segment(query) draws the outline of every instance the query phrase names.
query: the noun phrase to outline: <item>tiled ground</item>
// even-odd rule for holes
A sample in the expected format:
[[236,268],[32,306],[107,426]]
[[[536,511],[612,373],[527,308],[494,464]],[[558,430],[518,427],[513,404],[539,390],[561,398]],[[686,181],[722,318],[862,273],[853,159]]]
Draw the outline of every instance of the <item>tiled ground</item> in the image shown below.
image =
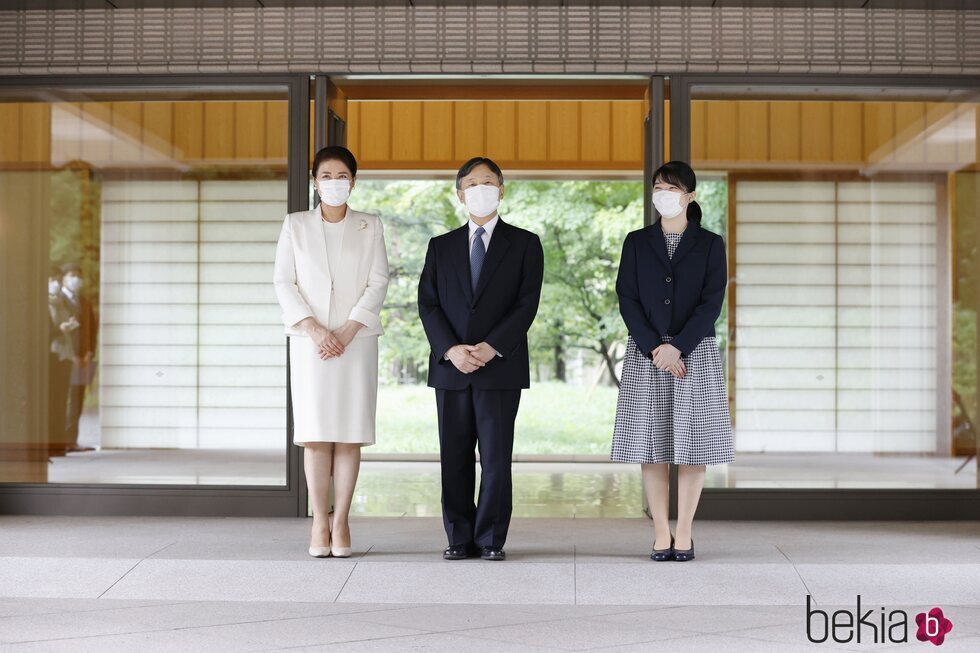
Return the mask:
[[904,609],[911,615],[939,605],[955,625],[941,651],[980,651],[980,523],[699,522],[695,528],[698,559],[691,563],[652,563],[645,558],[652,535],[650,522],[642,519],[516,519],[512,527],[507,563],[444,562],[439,555],[443,542],[440,520],[429,518],[357,518],[353,524],[355,556],[350,559],[311,559],[306,553],[310,521],[299,519],[23,517],[0,517],[0,651],[169,651],[376,650],[531,651],[542,650],[678,651],[927,650],[918,642],[894,645],[861,643],[809,643],[805,631],[805,603],[808,592],[821,610],[854,609],[858,593],[864,609]]

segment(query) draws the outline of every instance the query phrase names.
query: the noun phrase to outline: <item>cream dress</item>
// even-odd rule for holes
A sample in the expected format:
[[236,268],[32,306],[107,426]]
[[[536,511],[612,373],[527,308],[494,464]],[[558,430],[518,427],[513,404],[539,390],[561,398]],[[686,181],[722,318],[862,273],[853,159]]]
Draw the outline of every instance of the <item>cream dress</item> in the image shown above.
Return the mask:
[[[289,353],[294,445],[303,446],[308,442],[333,442],[369,445],[375,443],[375,428],[378,376],[378,336],[372,329],[362,328],[361,332],[348,344],[343,355],[325,360],[319,357],[318,348],[312,338],[293,334],[290,338]],[[351,273],[339,264],[347,254],[344,250],[345,225],[352,219],[350,210],[343,221],[333,224],[320,220],[321,226],[312,231],[310,235],[321,233],[324,240],[330,275],[335,287],[340,283],[339,276]],[[325,322],[320,316],[320,322],[327,328],[333,330],[344,324],[350,313],[333,291],[329,307],[329,319]],[[386,256],[383,265],[384,276],[388,277]],[[357,231],[346,228],[348,236]]]

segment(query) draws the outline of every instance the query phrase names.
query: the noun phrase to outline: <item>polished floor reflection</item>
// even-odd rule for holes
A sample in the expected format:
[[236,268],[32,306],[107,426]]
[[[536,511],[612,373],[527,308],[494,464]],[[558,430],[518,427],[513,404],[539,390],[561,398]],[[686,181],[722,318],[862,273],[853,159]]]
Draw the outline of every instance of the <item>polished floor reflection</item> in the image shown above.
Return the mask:
[[[537,463],[526,462],[514,464],[514,517],[564,518],[617,517],[642,517],[642,486],[636,467],[610,463]],[[394,462],[372,461],[363,463],[352,510],[355,514],[378,516],[441,516],[441,497],[439,467],[437,462]]]
[[[738,454],[735,465],[708,467],[706,486],[717,488],[758,488],[977,489],[978,481],[975,459],[961,468],[965,458],[931,458],[858,454],[799,454]],[[229,485],[284,485],[286,472],[283,452],[254,450],[171,450],[104,449],[51,458],[48,478],[54,483],[124,484],[129,483]],[[525,511],[521,516],[635,516],[629,512],[640,500],[639,466],[597,461],[533,462],[519,461],[515,463],[515,505]],[[439,469],[436,461],[409,462],[378,460],[364,460],[354,509],[361,514],[384,515],[404,514],[439,515]]]

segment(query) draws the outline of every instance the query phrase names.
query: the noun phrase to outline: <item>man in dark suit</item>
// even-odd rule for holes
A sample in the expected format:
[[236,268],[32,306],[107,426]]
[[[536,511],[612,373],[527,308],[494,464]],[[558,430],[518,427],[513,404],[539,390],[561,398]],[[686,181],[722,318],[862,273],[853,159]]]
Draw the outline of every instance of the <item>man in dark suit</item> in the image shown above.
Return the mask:
[[73,367],[73,344],[71,332],[79,326],[62,291],[62,273],[59,267],[52,266],[48,280],[49,336],[49,415],[49,455],[60,456],[66,454],[66,419],[71,375]]
[[71,341],[72,363],[65,428],[66,452],[92,451],[93,447],[78,445],[79,424],[83,409],[87,386],[93,382],[98,324],[91,302],[81,293],[84,281],[81,268],[76,262],[63,265],[62,294],[71,316],[69,335]]
[[[494,161],[476,156],[461,167],[456,178],[457,195],[469,213],[468,224],[430,240],[418,291],[419,313],[431,348],[428,383],[436,392],[439,427],[443,516],[449,543],[442,556],[452,561],[478,555],[487,560],[505,560],[504,547],[512,511],[511,463],[515,421],[522,389],[529,387],[529,362],[527,334],[537,312],[543,279],[543,249],[537,235],[504,222],[497,216],[497,207],[504,194],[503,175]],[[475,476],[475,444],[479,447],[482,474],[478,502],[474,506]]]

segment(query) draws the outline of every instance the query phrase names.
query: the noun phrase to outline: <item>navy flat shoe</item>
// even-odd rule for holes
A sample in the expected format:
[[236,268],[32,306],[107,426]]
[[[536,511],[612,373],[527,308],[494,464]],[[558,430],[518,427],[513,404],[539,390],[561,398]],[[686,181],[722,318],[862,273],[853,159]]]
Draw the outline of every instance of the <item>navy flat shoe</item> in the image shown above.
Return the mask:
[[695,559],[694,545],[693,538],[691,540],[691,548],[686,550],[682,550],[674,549],[674,560],[679,561],[687,561]]
[[650,555],[650,559],[654,561],[667,561],[672,559],[674,555],[674,538],[672,534],[671,539],[671,544],[669,548],[665,549],[653,549]]

